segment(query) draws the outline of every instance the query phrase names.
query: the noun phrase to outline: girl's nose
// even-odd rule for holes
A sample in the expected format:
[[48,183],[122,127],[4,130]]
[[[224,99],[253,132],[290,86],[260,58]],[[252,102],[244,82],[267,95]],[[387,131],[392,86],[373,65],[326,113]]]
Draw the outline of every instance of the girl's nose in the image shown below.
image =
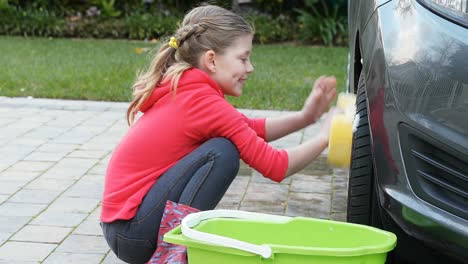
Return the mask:
[[247,73],[250,73],[254,71],[254,67],[253,67],[252,63],[249,62],[247,66],[247,70],[246,68]]

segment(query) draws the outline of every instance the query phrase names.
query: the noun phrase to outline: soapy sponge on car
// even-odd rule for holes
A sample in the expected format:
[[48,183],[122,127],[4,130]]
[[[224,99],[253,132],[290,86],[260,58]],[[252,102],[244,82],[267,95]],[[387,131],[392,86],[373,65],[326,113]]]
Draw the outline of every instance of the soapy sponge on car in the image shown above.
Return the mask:
[[328,149],[328,156],[327,160],[330,165],[334,167],[349,167],[350,165],[353,133],[357,128],[359,120],[359,115],[356,114],[356,108],[355,106],[356,98],[355,94],[350,94],[340,93],[338,97],[337,106],[338,107],[343,110],[343,113],[337,114],[333,117],[330,129],[330,133]]

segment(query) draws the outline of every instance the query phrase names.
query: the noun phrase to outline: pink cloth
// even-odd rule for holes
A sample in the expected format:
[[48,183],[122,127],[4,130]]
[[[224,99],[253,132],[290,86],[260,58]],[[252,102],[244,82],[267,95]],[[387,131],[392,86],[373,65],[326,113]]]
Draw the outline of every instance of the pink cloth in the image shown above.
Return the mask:
[[157,244],[157,248],[155,252],[148,263],[149,264],[163,264],[167,263],[174,264],[183,264],[187,263],[187,256],[186,247],[181,245],[174,244],[168,243],[163,241],[164,234],[168,232],[179,225],[185,216],[191,213],[198,212],[199,210],[195,208],[181,204],[176,203],[171,201],[167,201],[166,205],[161,222],[159,231]]

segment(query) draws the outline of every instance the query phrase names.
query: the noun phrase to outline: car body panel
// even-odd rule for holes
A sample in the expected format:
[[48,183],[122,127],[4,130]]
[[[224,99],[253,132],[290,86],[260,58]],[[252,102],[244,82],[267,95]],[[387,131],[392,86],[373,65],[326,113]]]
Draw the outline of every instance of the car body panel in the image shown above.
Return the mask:
[[407,175],[407,165],[403,156],[401,133],[401,124],[409,126],[462,160],[468,160],[468,30],[441,17],[422,6],[416,1],[407,0],[395,1],[350,1],[348,9],[353,15],[349,15],[350,45],[350,64],[348,70],[348,90],[354,91],[361,68],[365,77],[374,169],[379,187],[380,206],[405,233],[442,252],[461,259],[468,259],[468,221],[428,202],[416,195],[412,185],[412,175]]

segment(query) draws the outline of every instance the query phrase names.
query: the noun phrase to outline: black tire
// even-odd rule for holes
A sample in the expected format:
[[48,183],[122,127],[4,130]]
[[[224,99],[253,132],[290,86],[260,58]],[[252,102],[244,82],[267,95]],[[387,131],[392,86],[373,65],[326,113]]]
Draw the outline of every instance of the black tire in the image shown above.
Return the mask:
[[372,155],[371,148],[371,141],[369,123],[368,118],[366,88],[364,74],[361,71],[358,84],[356,106],[356,110],[360,117],[357,129],[353,136],[352,152],[350,168],[350,173],[348,187],[347,221],[353,223],[376,226],[381,228],[381,222],[377,197]]

